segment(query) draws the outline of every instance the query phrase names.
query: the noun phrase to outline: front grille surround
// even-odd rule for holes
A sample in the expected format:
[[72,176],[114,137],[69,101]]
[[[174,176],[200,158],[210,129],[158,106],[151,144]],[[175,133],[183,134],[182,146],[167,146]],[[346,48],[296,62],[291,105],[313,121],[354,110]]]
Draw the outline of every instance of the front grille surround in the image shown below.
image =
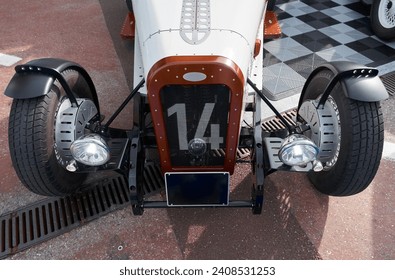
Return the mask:
[[[245,86],[244,76],[240,68],[231,60],[224,57],[211,55],[213,56],[173,56],[164,58],[153,65],[147,76],[147,93],[159,154],[162,173],[171,172],[228,172],[233,175],[236,160],[238,143],[239,139],[241,118],[243,111],[243,101]],[[218,113],[222,116],[220,121],[214,121],[210,118],[209,132],[204,131],[205,121],[201,128],[197,128],[192,134],[201,131],[197,134],[207,138],[209,134],[213,134],[209,149],[211,153],[218,155],[225,154],[224,158],[220,165],[214,162],[194,164],[177,163],[173,166],[174,157],[172,158],[169,138],[166,119],[169,115],[177,118],[176,113],[184,109],[180,104],[168,111],[175,103],[166,104],[166,108],[163,108],[163,93],[169,86],[208,88],[218,87],[216,91],[222,92],[221,88],[227,88],[228,101],[225,109],[216,106],[217,100],[212,101],[212,94],[206,94],[210,101],[203,104],[196,118],[200,119],[198,115],[216,116],[217,112],[213,111],[221,111],[226,113]],[[224,119],[227,119],[226,136],[222,141],[226,144],[222,150],[219,145],[214,144],[214,138],[221,138],[214,133],[223,134],[221,127],[225,123]],[[184,140],[181,146],[184,151],[189,143]],[[183,135],[187,135],[188,125],[184,125]],[[211,132],[211,124],[218,124],[219,128],[214,126]],[[216,95],[221,97],[220,100],[224,100],[221,95]],[[181,99],[186,97],[180,94]],[[185,116],[187,110],[185,106]]]

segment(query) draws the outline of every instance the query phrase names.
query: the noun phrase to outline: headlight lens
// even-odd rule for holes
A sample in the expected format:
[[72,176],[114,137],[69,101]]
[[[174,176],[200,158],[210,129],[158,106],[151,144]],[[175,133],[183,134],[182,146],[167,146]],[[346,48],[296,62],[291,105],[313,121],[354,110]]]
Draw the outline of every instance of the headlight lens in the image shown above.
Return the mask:
[[279,157],[282,162],[287,165],[292,166],[301,166],[306,164],[315,160],[320,149],[314,144],[315,143],[303,135],[298,134],[294,134],[287,137],[281,147],[279,151]]
[[107,163],[110,158],[110,152],[105,140],[96,134],[87,134],[74,141],[71,145],[70,149],[73,156],[75,160],[86,165],[93,166],[99,166]]

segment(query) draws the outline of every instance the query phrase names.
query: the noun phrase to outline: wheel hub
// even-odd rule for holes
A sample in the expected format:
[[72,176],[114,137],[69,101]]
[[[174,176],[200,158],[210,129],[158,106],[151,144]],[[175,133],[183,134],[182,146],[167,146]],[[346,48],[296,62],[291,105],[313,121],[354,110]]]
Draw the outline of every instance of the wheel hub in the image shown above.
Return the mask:
[[316,159],[324,163],[324,168],[329,168],[335,164],[337,160],[340,148],[341,129],[340,124],[339,112],[336,104],[332,97],[328,97],[328,99],[325,103],[323,108],[317,109],[319,101],[317,100],[306,100],[301,106],[298,113],[301,118],[306,122],[310,129],[304,133],[308,137],[318,146],[320,150]]
[[393,0],[385,0],[380,2],[379,7],[379,20],[382,26],[386,28],[391,28],[395,27],[395,6],[393,2]]
[[84,135],[86,126],[89,122],[98,112],[94,102],[88,99],[77,99],[78,107],[72,107],[69,98],[64,98],[61,103],[58,110],[55,122],[55,146],[54,148],[58,162],[65,168],[73,158],[70,149],[72,142]]

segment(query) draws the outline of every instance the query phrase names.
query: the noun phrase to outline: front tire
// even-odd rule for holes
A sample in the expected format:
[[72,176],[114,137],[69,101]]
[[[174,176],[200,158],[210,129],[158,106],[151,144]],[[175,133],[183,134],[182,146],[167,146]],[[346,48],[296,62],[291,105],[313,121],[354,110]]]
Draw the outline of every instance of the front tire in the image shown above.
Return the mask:
[[378,37],[384,40],[389,40],[395,38],[395,0],[373,0],[371,11],[371,25],[374,32]]
[[[55,124],[56,116],[62,100],[67,98],[63,89],[60,85],[58,81],[55,81],[50,92],[46,95],[35,98],[27,99],[14,99],[11,108],[9,120],[9,146],[12,162],[15,170],[22,183],[31,191],[39,195],[52,196],[61,196],[70,194],[74,192],[79,188],[86,177],[86,174],[76,173],[69,172],[58,163],[57,155],[55,146]],[[67,70],[62,73],[73,92],[77,93],[81,97],[93,98],[92,97],[88,84],[84,78],[76,71]]]
[[[336,117],[340,127],[340,139],[338,152],[332,160],[328,162],[323,171],[319,172],[312,172],[308,174],[309,178],[316,188],[316,189],[325,194],[337,196],[347,196],[356,194],[367,188],[373,179],[378,169],[382,154],[384,138],[384,128],[380,102],[363,102],[347,98],[340,84],[338,84],[331,92],[330,97],[335,104],[338,116]],[[333,76],[332,72],[328,70],[324,70],[316,74],[307,88],[302,101],[309,100],[316,100],[324,91]]]

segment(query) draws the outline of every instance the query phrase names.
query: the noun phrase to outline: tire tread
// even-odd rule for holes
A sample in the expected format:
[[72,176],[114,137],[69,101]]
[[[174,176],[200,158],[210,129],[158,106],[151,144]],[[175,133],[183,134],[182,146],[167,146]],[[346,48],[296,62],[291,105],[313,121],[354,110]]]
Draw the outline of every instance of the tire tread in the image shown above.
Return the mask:
[[[55,83],[52,90],[46,95],[29,99],[14,99],[11,108],[9,119],[9,146],[12,162],[17,175],[23,184],[31,191],[40,195],[53,196],[62,196],[73,192],[78,189],[87,174],[70,173],[58,164],[54,153],[54,149],[53,145],[54,139],[49,139],[54,132],[47,129],[54,129],[55,122],[54,113],[57,109],[61,89],[59,89]],[[67,78],[72,78],[79,74],[75,71],[67,70],[63,74]],[[79,88],[86,90],[87,85],[82,82],[80,82],[75,85],[77,92]]]

